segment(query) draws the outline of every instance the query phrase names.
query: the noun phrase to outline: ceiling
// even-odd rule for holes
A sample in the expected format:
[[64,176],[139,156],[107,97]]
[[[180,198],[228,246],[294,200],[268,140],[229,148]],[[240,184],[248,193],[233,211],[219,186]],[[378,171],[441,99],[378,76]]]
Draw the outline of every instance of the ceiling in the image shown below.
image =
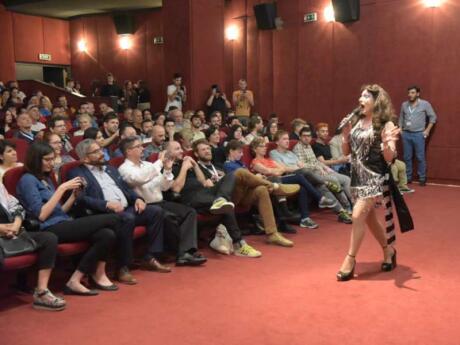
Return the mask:
[[32,15],[68,19],[79,16],[94,14],[100,14],[118,12],[122,12],[138,10],[144,10],[161,7],[163,0],[4,0],[1,1],[8,10]]

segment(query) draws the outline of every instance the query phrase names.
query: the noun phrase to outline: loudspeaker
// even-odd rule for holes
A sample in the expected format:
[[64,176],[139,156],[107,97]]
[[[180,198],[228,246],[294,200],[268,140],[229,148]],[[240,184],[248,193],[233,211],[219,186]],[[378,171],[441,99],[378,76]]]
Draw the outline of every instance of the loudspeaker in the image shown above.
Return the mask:
[[335,17],[335,21],[340,22],[344,22],[342,23],[349,22],[358,21],[360,17],[360,0],[332,0],[332,4],[334,11]]
[[254,6],[254,13],[256,17],[257,25],[258,29],[263,30],[268,30],[276,28],[275,19],[277,16],[276,3],[262,3]]
[[134,16],[131,14],[115,14],[113,15],[113,19],[116,29],[116,31],[118,35],[127,34],[134,34],[136,30]]

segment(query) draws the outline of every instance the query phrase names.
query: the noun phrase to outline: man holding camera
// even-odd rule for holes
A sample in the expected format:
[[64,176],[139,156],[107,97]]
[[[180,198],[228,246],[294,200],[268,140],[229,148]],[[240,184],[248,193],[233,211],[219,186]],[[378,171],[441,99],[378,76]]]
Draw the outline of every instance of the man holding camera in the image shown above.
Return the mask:
[[254,105],[254,100],[252,91],[247,89],[247,83],[245,79],[240,79],[238,84],[240,89],[233,92],[233,102],[235,106],[235,114],[240,120],[243,126],[247,127],[248,120],[251,113],[251,109]]
[[170,107],[175,107],[180,110],[182,110],[183,105],[186,101],[187,97],[186,96],[186,87],[182,83],[182,77],[179,73],[175,73],[173,77],[173,83],[167,87],[167,103],[165,107],[165,111],[169,111]]
[[208,111],[208,115],[211,115],[214,111],[218,111],[225,116],[226,116],[227,112],[231,107],[231,105],[226,96],[224,92],[222,92],[217,84],[213,84],[211,88],[211,94],[207,101]]

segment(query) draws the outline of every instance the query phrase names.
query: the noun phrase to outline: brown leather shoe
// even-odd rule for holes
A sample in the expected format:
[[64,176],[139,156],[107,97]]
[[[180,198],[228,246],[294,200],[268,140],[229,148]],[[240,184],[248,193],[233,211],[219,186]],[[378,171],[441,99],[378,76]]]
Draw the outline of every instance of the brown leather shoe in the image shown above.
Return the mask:
[[137,280],[134,277],[130,272],[128,268],[121,268],[118,273],[118,277],[117,277],[119,282],[125,284],[129,285],[133,285],[137,284]]
[[169,273],[171,272],[171,268],[169,266],[163,265],[158,261],[154,258],[153,258],[148,261],[144,261],[142,264],[142,268],[146,270],[159,272],[160,273]]

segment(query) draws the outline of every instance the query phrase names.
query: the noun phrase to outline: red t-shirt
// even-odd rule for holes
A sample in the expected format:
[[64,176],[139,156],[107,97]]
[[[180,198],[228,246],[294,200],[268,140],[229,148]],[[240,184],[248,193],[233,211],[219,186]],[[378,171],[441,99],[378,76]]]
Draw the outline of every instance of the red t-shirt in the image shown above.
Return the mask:
[[277,165],[275,161],[270,158],[256,158],[252,160],[251,165],[251,170],[254,170],[254,165],[256,164],[260,164],[268,168],[277,168]]

